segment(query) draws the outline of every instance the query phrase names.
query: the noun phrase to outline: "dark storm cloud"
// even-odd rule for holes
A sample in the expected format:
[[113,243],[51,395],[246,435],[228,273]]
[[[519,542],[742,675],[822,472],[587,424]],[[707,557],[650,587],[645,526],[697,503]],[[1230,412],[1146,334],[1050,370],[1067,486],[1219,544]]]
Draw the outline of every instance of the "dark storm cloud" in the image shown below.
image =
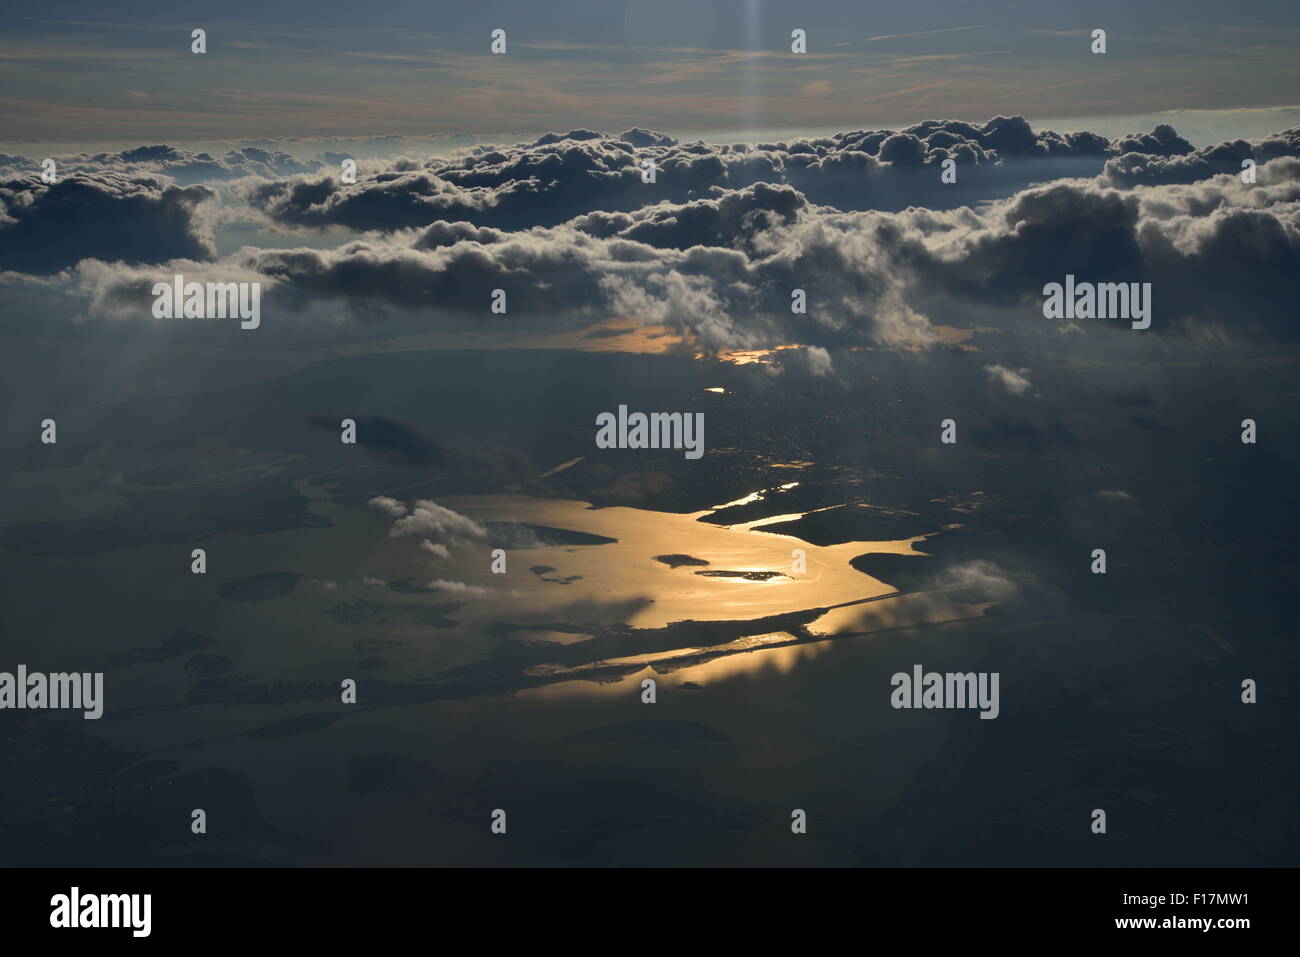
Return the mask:
[[[332,176],[288,179],[248,188],[249,203],[286,225],[317,227],[340,225],[360,231],[422,227],[440,219],[505,229],[554,226],[585,213],[631,211],[653,202],[682,203],[708,195],[710,189],[740,189],[760,183],[794,186],[812,202],[842,209],[887,208],[898,199],[887,193],[904,183],[917,193],[906,202],[951,203],[960,193],[939,183],[937,167],[948,158],[963,166],[1007,166],[1021,170],[1020,180],[1079,174],[1080,169],[1051,173],[1028,162],[1067,159],[1093,161],[1095,174],[1105,156],[1116,151],[1106,139],[1091,133],[1035,132],[1022,117],[996,117],[982,125],[950,120],[928,120],[902,130],[853,131],[825,137],[748,145],[683,143],[649,130],[633,129],[611,138],[586,129],[548,134],[531,143],[505,147],[478,147],[461,156],[432,158],[420,165],[402,162],[361,177],[356,184],[344,185]],[[1164,137],[1133,138],[1129,149],[1169,149]],[[654,160],[657,178],[653,186],[642,181],[642,161]]]
[[36,174],[0,182],[0,268],[38,274],[52,273],[87,258],[126,263],[159,263],[179,258],[207,259],[215,255],[209,230],[198,214],[201,206],[215,194],[204,186],[176,187],[149,177],[107,172],[94,174],[73,174],[47,187]]

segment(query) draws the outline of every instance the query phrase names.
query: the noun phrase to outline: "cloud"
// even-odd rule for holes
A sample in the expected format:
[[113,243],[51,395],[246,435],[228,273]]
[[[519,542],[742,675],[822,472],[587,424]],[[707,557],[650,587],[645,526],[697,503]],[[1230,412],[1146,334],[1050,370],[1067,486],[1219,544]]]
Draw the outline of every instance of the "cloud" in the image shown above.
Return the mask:
[[370,507],[395,519],[388,532],[390,538],[413,538],[419,540],[419,548],[439,559],[451,558],[452,546],[472,542],[486,543],[490,535],[487,527],[453,510],[426,499],[417,500],[409,505],[389,496],[377,496],[367,502]]
[[757,184],[740,190],[727,191],[712,186],[709,198],[695,200],[684,204],[658,203],[630,213],[597,213],[579,217],[568,223],[574,228],[602,238],[619,238],[656,247],[685,250],[695,246],[745,247],[749,238],[772,227],[794,222],[799,213],[810,206],[804,196],[791,187]]
[[976,560],[955,565],[945,570],[934,587],[938,590],[948,591],[954,600],[970,602],[1001,602],[1011,598],[1018,592],[1018,586],[1000,566],[987,560]]
[[428,540],[423,540],[420,544],[421,548],[431,553],[436,557],[446,559],[450,557],[450,551],[447,546],[439,543],[434,543]]
[[1291,318],[1300,288],[1300,159],[1279,158],[1259,168],[1257,184],[1243,184],[1238,177],[1225,175],[1193,184],[1117,190],[1095,181],[1069,181],[1029,190],[980,211],[974,218],[935,213],[913,214],[910,230],[901,216],[889,229],[898,261],[910,271],[913,292],[922,288],[964,302],[1015,308],[1027,320],[1039,321],[1042,286],[1070,275],[1093,281],[1152,283],[1154,330],[1183,335],[1213,329],[1241,337],[1295,338],[1298,331]]
[[814,345],[801,351],[805,359],[807,369],[814,376],[826,376],[832,371],[833,367],[832,357],[826,349]]
[[408,507],[402,502],[387,496],[378,496],[371,499],[367,504],[373,508],[395,518],[404,517],[408,512]]
[[[509,308],[503,322],[546,319],[580,328],[618,315],[672,327],[709,352],[797,343],[828,348],[864,344],[918,348],[938,343],[929,317],[946,303],[998,311],[989,322],[1042,326],[1042,287],[1071,273],[1082,280],[1153,283],[1155,334],[1187,333],[1191,326],[1218,326],[1240,336],[1295,336],[1288,309],[1300,291],[1300,240],[1297,236],[1300,160],[1282,157],[1260,167],[1257,185],[1224,175],[1195,184],[1116,189],[1099,180],[1068,180],[1036,187],[974,209],[845,212],[814,205],[788,186],[758,186],[681,204],[660,203],[632,213],[585,214],[557,227],[482,234],[466,223],[435,227],[436,242],[427,230],[369,237],[331,249],[245,249],[229,262],[269,283],[262,310],[301,309],[314,302],[337,305],[356,317],[372,318],[394,310],[433,324],[482,321],[493,289],[506,290]],[[358,440],[388,460],[409,464],[437,463],[442,449],[409,425],[378,419],[359,421]],[[127,276],[140,297],[145,275],[97,275],[96,302],[124,302]],[[790,314],[790,294],[803,287],[810,303],[807,316]]]
[[1129,503],[1135,503],[1136,499],[1132,494],[1126,491],[1118,489],[1099,490],[1097,497],[1103,501],[1109,501]]
[[[661,201],[682,205],[716,190],[741,190],[761,183],[794,187],[814,203],[861,210],[897,201],[889,186],[906,184],[909,191],[923,189],[929,203],[952,203],[963,191],[944,187],[932,172],[918,180],[920,170],[950,158],[964,166],[999,166],[1007,162],[1024,171],[1011,174],[1010,181],[1041,178],[1044,171],[1026,162],[1070,158],[1100,162],[1117,148],[1097,134],[1034,131],[1022,116],[998,116],[981,125],[951,120],[927,120],[902,130],[858,130],[822,137],[753,144],[680,143],[669,136],[638,128],[610,137],[588,130],[550,133],[530,143],[507,146],[479,146],[460,156],[430,158],[420,165],[406,159],[366,173],[354,184],[343,184],[332,176],[297,177],[250,185],[245,195],[250,204],[281,224],[311,227],[342,226],[358,231],[424,227],[441,220],[509,230],[553,226],[594,211],[629,212]],[[1126,139],[1127,149],[1168,151],[1172,146],[1161,133]],[[657,181],[652,185],[642,182],[642,161],[654,160]]]
[[[1080,281],[1152,283],[1154,335],[1288,339],[1298,334],[1290,318],[1300,287],[1300,158],[1278,156],[1260,165],[1253,185],[1228,172],[1185,184],[1116,186],[1110,175],[1052,180],[970,208],[845,209],[818,203],[790,183],[758,182],[732,189],[710,184],[682,203],[660,198],[631,209],[585,211],[554,225],[511,229],[459,220],[369,234],[333,247],[244,248],[216,263],[182,261],[186,269],[264,282],[262,315],[315,314],[371,320],[396,314],[419,326],[464,330],[485,321],[493,289],[507,292],[507,312],[493,323],[545,322],[549,329],[585,328],[618,316],[666,326],[706,354],[795,344],[829,350],[866,345],[920,350],[941,344],[933,324],[978,309],[982,328],[1043,329],[1042,286],[1074,274]],[[785,165],[858,157],[898,170],[922,157],[917,145],[955,136],[996,144],[1006,154],[1051,152],[1058,141],[1076,153],[1085,137],[1036,134],[1017,118],[996,118],[983,126],[930,120],[902,133],[852,133],[782,145]],[[91,262],[80,265],[71,278],[97,310],[148,316],[148,291],[159,270]],[[410,466],[443,463],[442,446],[410,424],[375,418],[358,421],[358,441],[384,461]],[[491,171],[506,163],[565,162],[573,150],[609,148],[605,139],[581,132],[509,154],[478,147]],[[719,162],[719,148],[702,144],[673,144],[681,154]],[[1162,148],[1175,159],[1189,157],[1171,136],[1160,131],[1145,148]],[[340,195],[325,187],[302,208],[327,209]],[[1126,324],[1083,322],[1084,334],[1108,334]],[[807,315],[790,313],[792,290],[806,290]],[[317,189],[319,182],[262,185],[288,192]],[[419,171],[375,173],[375,182],[396,183]],[[1285,150],[1295,137],[1290,132],[1269,138],[1270,150]],[[874,153],[825,147],[873,140]],[[396,190],[393,201],[420,202],[423,195]],[[765,150],[747,147],[734,155],[746,161]],[[338,420],[318,416],[318,425],[334,430]]]
[[1029,369],[1012,369],[1000,364],[984,365],[984,371],[989,379],[1001,385],[1009,393],[1016,396],[1021,396],[1027,391],[1031,384],[1028,378]]
[[[132,176],[150,175],[171,180],[180,186],[250,177],[269,179],[316,172],[324,166],[321,160],[300,161],[290,153],[257,145],[243,146],[218,155],[160,144],[113,152],[63,154],[54,156],[59,170],[86,175],[100,173],[119,173]],[[33,166],[32,161],[20,156],[10,157],[0,153],[0,166]]]
[[455,543],[459,541],[487,541],[487,531],[485,527],[469,518],[429,500],[417,500],[408,514],[398,519],[389,531],[389,536],[394,538],[409,537]]
[[436,591],[464,597],[479,597],[489,594],[489,589],[479,586],[474,586],[461,582],[440,579],[436,579],[429,582],[427,587]]
[[149,177],[128,176],[118,173],[70,174],[47,186],[35,174],[0,182],[0,268],[47,275],[86,259],[132,264],[165,262],[175,259],[207,260],[215,256],[210,226],[199,211],[215,194],[204,186],[176,187]]
[[1118,153],[1139,153],[1162,157],[1166,157],[1186,154],[1194,151],[1190,142],[1178,135],[1170,124],[1158,124],[1150,134],[1137,134],[1119,138],[1113,146]]
[[1244,160],[1253,159],[1258,165],[1280,157],[1300,157],[1300,129],[1292,129],[1254,141],[1238,139],[1195,150],[1181,150],[1175,153],[1156,153],[1126,152],[1107,161],[1103,174],[1109,184],[1120,187],[1198,182],[1222,174],[1241,174]]

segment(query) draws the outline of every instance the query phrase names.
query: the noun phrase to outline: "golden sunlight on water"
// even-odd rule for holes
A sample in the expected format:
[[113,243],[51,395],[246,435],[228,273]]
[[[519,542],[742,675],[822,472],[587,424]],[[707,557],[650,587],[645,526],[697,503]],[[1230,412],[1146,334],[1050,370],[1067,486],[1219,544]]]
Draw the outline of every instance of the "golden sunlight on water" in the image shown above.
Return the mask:
[[[458,544],[449,558],[436,558],[406,540],[379,542],[365,552],[365,576],[373,583],[409,578],[434,590],[436,602],[453,602],[448,624],[425,632],[424,652],[431,667],[490,659],[502,636],[517,643],[516,659],[502,659],[492,688],[508,689],[510,660],[518,660],[516,692],[530,695],[626,693],[627,682],[650,675],[679,684],[761,673],[784,674],[841,639],[978,617],[987,605],[961,601],[961,588],[897,594],[891,585],[853,569],[851,559],[873,553],[921,556],[924,535],[904,540],[854,542],[825,546],[765,530],[776,521],[798,519],[800,512],[723,526],[700,520],[721,509],[763,501],[768,494],[796,487],[793,482],[751,493],[700,512],[685,514],[626,507],[595,508],[582,501],[536,498],[520,494],[444,497],[438,503],[491,528],[491,538],[506,549],[508,573],[493,575],[489,544]],[[313,501],[312,508],[359,535],[374,536],[375,519],[331,503],[325,488],[303,480],[296,486]],[[321,591],[322,611],[340,599]],[[795,550],[803,551],[804,571],[794,568]],[[576,544],[582,536],[598,536],[608,541]]]
[[695,514],[699,515],[706,515],[727,508],[749,504],[764,499],[771,491],[788,491],[798,486],[800,482],[792,482],[780,486],[776,489],[765,489],[753,492],[739,499],[713,506],[709,511]]
[[654,678],[661,686],[678,686],[689,683],[701,686],[740,677],[765,675],[776,676],[788,674],[802,661],[819,656],[830,649],[830,641],[795,643],[796,639],[788,633],[781,632],[755,636],[706,649],[690,648],[658,656],[643,656],[645,667],[627,675],[622,680],[598,682],[583,674],[583,669],[555,669],[543,673],[563,675],[572,679],[521,692],[525,696],[537,698],[602,695],[627,697],[627,683],[638,684],[646,677]]
[[[500,495],[447,498],[440,503],[482,523],[510,522],[576,531],[618,539],[612,544],[511,549],[508,561],[549,570],[526,577],[512,564],[508,588],[491,572],[487,546],[463,551],[468,560],[448,562],[449,576],[487,592],[470,604],[489,603],[496,615],[519,621],[570,620],[579,612],[589,620],[626,622],[639,628],[658,628],[675,621],[740,620],[833,605],[889,594],[891,587],[852,568],[848,561],[865,553],[913,554],[920,537],[906,540],[817,546],[787,535],[749,530],[749,526],[722,527],[697,520],[710,512],[679,514],[624,507],[594,509],[579,501]],[[805,552],[806,571],[796,574],[792,568],[795,548]],[[751,575],[747,577],[719,575],[719,571]],[[581,576],[567,585],[555,580]]]
[[526,673],[537,674],[564,674],[579,677],[600,667],[634,664],[657,664],[671,668],[679,659],[693,659],[711,655],[727,655],[741,651],[769,650],[793,643],[797,639],[788,632],[774,632],[761,635],[744,636],[733,641],[709,647],[691,647],[676,649],[665,653],[647,654],[605,659],[597,663],[565,667],[557,665],[545,664],[526,669]]

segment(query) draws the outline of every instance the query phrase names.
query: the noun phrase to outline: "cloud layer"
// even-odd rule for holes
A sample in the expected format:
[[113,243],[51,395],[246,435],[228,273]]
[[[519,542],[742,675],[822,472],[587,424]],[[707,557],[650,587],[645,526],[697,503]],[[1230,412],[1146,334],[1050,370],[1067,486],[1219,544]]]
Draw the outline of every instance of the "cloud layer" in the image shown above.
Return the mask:
[[[218,259],[212,239],[209,186],[177,186],[156,170],[193,171],[197,162],[219,163],[218,179],[254,168],[257,177],[298,164],[289,154],[249,147],[222,160],[159,146],[89,157],[104,166],[151,166],[155,173],[77,172],[48,187],[31,174],[0,185],[0,268],[38,275],[57,273],[102,313],[145,316],[158,265],[265,284],[264,314],[327,314],[371,319],[394,313],[426,324],[545,321],[577,328],[618,316],[669,326],[705,352],[803,344],[821,374],[832,368],[829,348],[862,346],[919,348],[938,344],[937,324],[975,308],[995,326],[1042,325],[1042,286],[1074,274],[1081,282],[1151,282],[1155,334],[1293,338],[1299,262],[1300,130],[1196,150],[1169,126],[1111,141],[1089,133],[1036,132],[1020,117],[997,117],[981,125],[933,119],[902,130],[854,131],[821,138],[752,145],[682,143],[650,130],[630,130],[614,138],[579,129],[511,147],[477,147],[456,157],[367,165],[353,185],[305,171],[286,178],[248,180],[236,193],[281,229],[346,228],[353,236],[335,244],[254,244]],[[873,202],[924,180],[926,195],[947,196],[937,165],[950,157],[958,162],[958,183],[992,192],[979,204]],[[375,454],[409,463],[436,461],[437,448],[393,423],[369,423]],[[998,195],[982,171],[1019,168],[1045,181]],[[1256,183],[1242,181],[1241,159],[1258,163]],[[495,289],[506,294],[506,314],[489,312]],[[654,160],[656,182],[642,182],[646,159]],[[994,379],[1015,392],[1014,368]],[[1090,176],[1068,175],[1082,161],[1093,165]],[[807,311],[791,308],[801,292]]]

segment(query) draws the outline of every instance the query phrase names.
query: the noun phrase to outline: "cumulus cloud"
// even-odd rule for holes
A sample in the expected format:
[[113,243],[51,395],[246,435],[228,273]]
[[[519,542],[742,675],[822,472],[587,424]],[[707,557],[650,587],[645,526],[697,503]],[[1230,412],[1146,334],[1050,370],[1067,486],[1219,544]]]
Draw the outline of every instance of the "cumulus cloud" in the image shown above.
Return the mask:
[[1260,167],[1257,184],[1243,184],[1238,176],[1222,175],[1195,184],[1116,190],[1094,181],[1070,181],[1027,190],[1004,202],[994,203],[963,224],[951,214],[916,214],[891,226],[897,258],[909,268],[918,286],[966,302],[1019,308],[1026,319],[1035,319],[1044,283],[1061,281],[1068,272],[1081,280],[1152,283],[1154,329],[1183,333],[1215,326],[1230,335],[1294,338],[1298,331],[1290,318],[1300,287],[1300,159],[1280,158]]
[[597,213],[575,218],[569,225],[578,230],[603,238],[620,238],[656,247],[683,250],[696,246],[731,247],[746,248],[753,237],[771,228],[792,223],[809,205],[804,196],[791,187],[757,184],[746,189],[727,191],[714,186],[709,189],[709,197],[682,204],[663,202],[628,213]]
[[45,275],[89,259],[131,264],[160,263],[183,258],[206,261],[215,255],[210,226],[199,213],[204,203],[216,195],[204,186],[177,187],[150,177],[109,172],[69,175],[48,186],[35,174],[0,182],[0,268]]
[[811,346],[802,351],[808,370],[813,376],[826,376],[832,371],[833,365],[831,355],[826,349],[815,346]]
[[1029,370],[1024,368],[1013,369],[1000,364],[984,365],[984,371],[989,379],[999,384],[1011,395],[1021,396],[1028,390],[1031,384],[1028,378]]
[[393,498],[385,496],[378,496],[371,499],[367,504],[371,507],[392,517],[397,518],[405,516],[409,509],[405,504]]
[[1139,153],[1165,157],[1187,154],[1193,150],[1190,142],[1178,135],[1170,124],[1158,124],[1150,134],[1137,134],[1119,138],[1113,145],[1117,153]]
[[[1285,311],[1299,292],[1300,161],[1284,157],[1260,167],[1257,185],[1226,175],[1190,185],[1117,190],[1093,180],[1073,180],[1033,188],[977,209],[844,212],[809,205],[777,189],[744,191],[673,207],[661,203],[600,236],[590,235],[590,216],[553,229],[511,233],[488,245],[469,240],[427,251],[381,242],[357,243],[332,252],[272,251],[257,254],[256,267],[312,294],[364,296],[414,308],[433,301],[448,309],[479,313],[491,288],[507,289],[514,311],[531,316],[561,309],[580,317],[627,314],[681,328],[710,348],[750,348],[793,341],[825,347],[861,341],[920,346],[933,341],[923,303],[936,297],[1015,310],[1021,321],[1041,322],[1042,287],[1069,274],[1094,281],[1152,282],[1155,320],[1165,332],[1193,322],[1228,322],[1240,334],[1295,335]],[[794,287],[807,289],[812,306],[806,319],[789,316],[789,294]],[[699,230],[699,243],[688,245],[690,229]],[[722,240],[723,220],[736,224]]]
[[1249,159],[1261,164],[1280,157],[1300,157],[1300,129],[1292,129],[1255,141],[1237,139],[1194,150],[1189,147],[1173,152],[1149,152],[1127,151],[1107,161],[1102,174],[1111,185],[1122,187],[1164,184],[1193,183],[1222,174],[1241,174],[1243,161]]
[[390,538],[409,537],[455,543],[459,541],[487,541],[487,531],[485,527],[469,518],[429,500],[417,500],[407,514],[397,519],[389,532]]
[[[218,155],[161,144],[113,152],[63,154],[54,156],[58,168],[70,174],[119,173],[136,176],[149,175],[165,177],[181,185],[254,177],[269,179],[316,172],[322,168],[322,160],[301,161],[291,154],[278,149],[258,146],[243,146]],[[26,157],[0,155],[0,166],[24,167],[33,165]]]
[[[751,144],[681,143],[666,135],[636,128],[611,137],[587,129],[548,134],[530,143],[496,147],[478,147],[461,156],[432,158],[419,165],[405,161],[371,172],[348,185],[331,176],[289,178],[249,186],[248,202],[279,222],[296,226],[343,226],[359,231],[422,227],[443,219],[508,230],[557,225],[585,213],[630,211],[655,202],[687,203],[715,189],[738,190],[761,183],[792,186],[813,202],[843,209],[887,208],[904,194],[889,189],[895,178],[934,203],[950,202],[964,191],[941,187],[932,169],[947,158],[968,166],[1022,165],[1031,160],[1086,158],[1099,163],[1117,149],[1097,134],[1034,131],[1023,117],[999,116],[979,125],[950,120],[927,120],[903,130],[859,130],[823,137]],[[1171,148],[1161,134],[1126,139],[1128,150]],[[653,190],[641,181],[641,161],[653,160],[658,174]],[[932,168],[918,180],[922,166]]]
[[473,586],[462,582],[440,579],[436,579],[429,582],[427,587],[435,591],[465,597],[480,597],[488,594],[489,590],[480,586]]
[[376,496],[368,501],[368,506],[396,520],[388,531],[389,538],[413,538],[419,540],[419,548],[439,559],[451,558],[453,546],[466,543],[488,541],[489,533],[486,527],[470,518],[430,500],[421,499],[408,504],[387,496]]
[[[796,343],[827,348],[866,343],[913,348],[936,344],[929,312],[945,303],[1002,309],[998,322],[1042,324],[1042,287],[1071,273],[1083,281],[1152,283],[1155,334],[1217,324],[1241,336],[1294,336],[1289,307],[1300,293],[1300,159],[1280,158],[1260,167],[1256,185],[1227,174],[1194,184],[1116,189],[1102,179],[1056,181],[974,209],[845,212],[812,204],[787,186],[747,188],[681,204],[659,203],[630,214],[583,215],[557,227],[484,233],[467,223],[367,238],[329,249],[243,249],[229,263],[265,279],[271,288],[262,309],[331,302],[366,318],[394,309],[428,320],[482,318],[493,288],[507,291],[509,322],[551,317],[579,326],[621,315],[674,327],[709,352]],[[438,461],[438,445],[402,423],[373,421],[358,429],[359,441],[394,461],[416,464]],[[791,315],[790,292],[799,287],[808,293],[808,315]],[[96,287],[98,301],[117,301],[127,294]],[[138,294],[144,277],[128,273]]]
[[[465,155],[374,170],[353,188],[310,177],[260,183],[249,196],[283,221],[383,227],[334,247],[244,248],[215,262],[206,247],[165,264],[192,279],[263,281],[263,315],[320,311],[371,320],[393,312],[432,326],[483,322],[492,289],[506,290],[509,310],[500,323],[546,320],[552,327],[582,327],[618,316],[669,326],[706,353],[800,344],[809,372],[825,374],[834,349],[864,345],[927,349],[938,344],[934,317],[978,308],[983,326],[1042,326],[1042,287],[1071,273],[1081,281],[1152,283],[1154,335],[1189,332],[1283,339],[1297,334],[1290,317],[1300,286],[1300,159],[1290,156],[1300,135],[1292,130],[1250,145],[1261,161],[1254,185],[1227,171],[1185,183],[1121,184],[1113,169],[1095,176],[1058,179],[968,208],[847,209],[818,201],[797,183],[820,184],[842,173],[859,187],[880,168],[900,172],[966,146],[988,154],[977,162],[1053,162],[1087,155],[1132,165],[1132,156],[1163,163],[1190,161],[1199,154],[1167,128],[1112,142],[1090,135],[1034,132],[1021,118],[1000,117],[981,125],[935,119],[901,131],[861,131],[780,143],[730,146],[682,142],[640,130],[609,138],[588,130],[549,135],[514,148],[477,147]],[[161,270],[106,263],[85,259],[70,276],[97,311],[148,316],[148,290]],[[419,467],[443,461],[440,444],[410,424],[376,418],[358,421],[358,442],[385,462]],[[56,219],[31,212],[51,195],[26,182],[0,238],[24,224]],[[658,188],[641,183],[637,157],[647,151],[664,159]],[[178,187],[140,186],[118,175],[120,189],[143,189],[158,202]],[[990,376],[1014,393],[1025,374],[1009,367]],[[789,296],[798,287],[807,292],[807,314],[792,315]],[[1083,323],[1082,331],[1122,328],[1122,324]],[[337,417],[320,416],[318,425],[337,430]],[[82,255],[66,249],[51,268]],[[200,225],[176,214],[193,235]]]

